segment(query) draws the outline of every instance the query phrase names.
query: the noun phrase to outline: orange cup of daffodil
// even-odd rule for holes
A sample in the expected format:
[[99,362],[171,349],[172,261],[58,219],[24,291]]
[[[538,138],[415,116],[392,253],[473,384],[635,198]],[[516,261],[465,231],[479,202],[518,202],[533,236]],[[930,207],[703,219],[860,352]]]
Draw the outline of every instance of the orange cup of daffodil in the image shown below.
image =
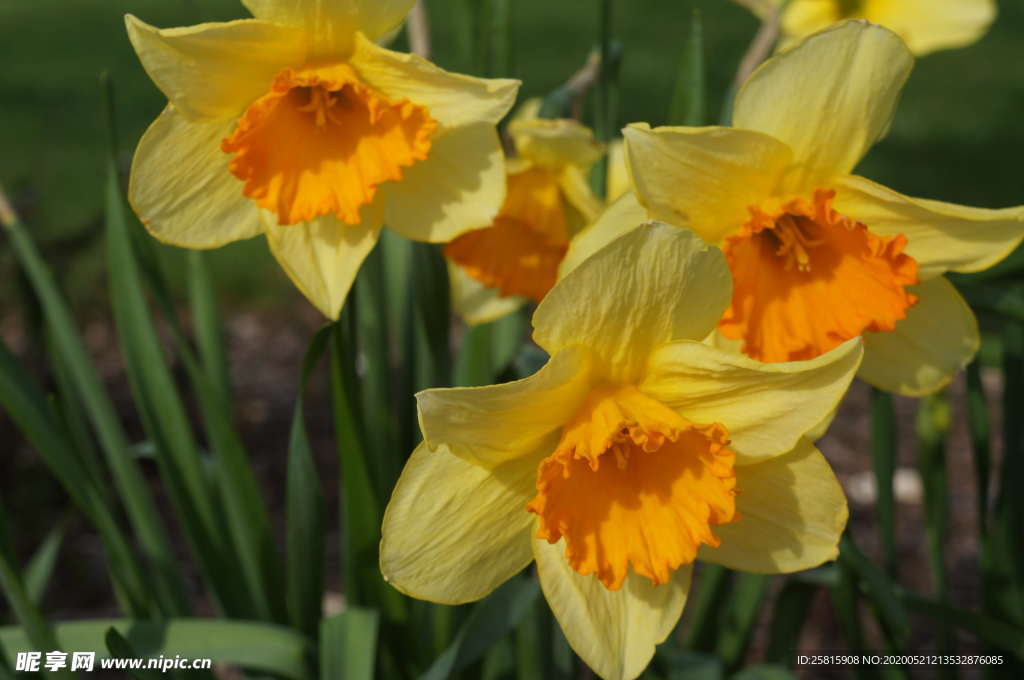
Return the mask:
[[766,364],[702,343],[730,302],[731,278],[724,256],[688,231],[650,223],[628,233],[591,257],[555,285],[534,312],[534,340],[552,356],[538,373],[517,382],[486,387],[428,390],[417,395],[423,443],[416,449],[401,476],[385,514],[380,555],[382,573],[392,585],[411,596],[451,605],[480,599],[535,560],[543,592],[574,650],[604,679],[636,678],[680,618],[696,558],[757,573],[789,572],[813,567],[833,558],[848,515],[845,497],[824,457],[803,437],[831,413],[853,378],[862,355],[860,343],[852,341],[810,362]]

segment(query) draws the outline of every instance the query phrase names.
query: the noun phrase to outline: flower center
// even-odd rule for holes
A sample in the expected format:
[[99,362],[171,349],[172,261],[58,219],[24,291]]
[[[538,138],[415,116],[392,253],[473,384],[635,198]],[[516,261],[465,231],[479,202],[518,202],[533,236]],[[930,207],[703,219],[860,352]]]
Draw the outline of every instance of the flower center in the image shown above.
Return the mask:
[[739,233],[727,238],[724,247],[734,279],[733,299],[718,328],[726,337],[743,340],[743,351],[757,360],[769,362],[811,359],[866,331],[891,331],[917,299],[905,289],[918,283],[916,260],[903,253],[907,239],[901,235],[885,239],[874,234],[863,224],[841,214],[830,207],[835,191],[816,189],[812,201],[800,198],[750,207],[751,218]]
[[666,406],[630,386],[607,386],[595,389],[573,420],[565,427],[556,450],[538,468],[537,495],[526,507],[540,518],[537,537],[555,543],[564,537],[568,562],[580,575],[595,574],[609,590],[621,588],[629,568],[659,584],[666,583],[675,569],[694,560],[700,543],[716,546],[720,543],[709,527],[736,520],[734,454],[728,447],[728,432],[720,423],[702,427],[688,422]]
[[490,227],[461,235],[445,246],[445,254],[474,278],[489,287],[498,289],[502,296],[519,295],[540,301],[555,283],[559,265],[567,252],[569,233],[564,201],[557,172],[539,167],[508,176],[506,200],[494,224]]
[[360,81],[352,67],[344,64],[316,69],[285,70],[275,77],[270,92],[251,104],[239,120],[234,133],[222,141],[221,150],[233,156],[229,168],[244,184],[243,193],[277,216],[279,224],[288,225],[332,214],[346,224],[360,224],[360,208],[373,200],[379,183],[401,180],[404,168],[427,158],[437,124],[425,109],[406,100],[392,101]]

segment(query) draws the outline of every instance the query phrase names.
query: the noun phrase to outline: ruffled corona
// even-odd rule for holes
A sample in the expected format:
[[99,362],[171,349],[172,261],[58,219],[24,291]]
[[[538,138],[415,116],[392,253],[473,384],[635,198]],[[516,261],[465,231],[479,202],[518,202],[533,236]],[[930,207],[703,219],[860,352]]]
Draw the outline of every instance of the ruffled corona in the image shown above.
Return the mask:
[[903,235],[885,238],[872,234],[865,225],[835,211],[831,206],[835,191],[817,189],[811,202],[800,198],[750,208],[751,218],[739,233],[726,239],[724,247],[734,279],[733,301],[719,325],[720,332],[728,338],[743,340],[743,352],[766,363],[814,358],[865,332],[890,331],[917,299],[905,289],[919,282],[917,262],[903,252],[907,242]]
[[319,69],[283,70],[274,80],[270,91],[247,108],[232,135],[222,141],[222,151],[233,155],[229,170],[244,183],[243,193],[277,215],[279,225],[293,224],[330,214],[347,224],[360,224],[360,208],[372,201],[379,183],[401,180],[404,168],[426,159],[431,147],[431,137],[437,126],[425,108],[404,100],[392,101],[360,81],[353,68],[344,64]]
[[552,543],[565,538],[567,560],[579,574],[595,574],[609,590],[620,589],[630,567],[656,584],[667,583],[673,570],[694,560],[701,544],[716,546],[720,543],[710,528],[735,520],[735,455],[728,447],[728,431],[720,424],[702,426],[691,424],[667,407],[630,386],[606,386],[593,390],[583,407],[565,428],[556,451],[539,465],[536,496],[526,508],[540,517],[538,537]]
[[508,176],[506,200],[499,215],[491,227],[467,233],[455,239],[445,247],[445,254],[475,279],[488,286],[499,290],[502,296],[519,295],[540,301],[557,280],[558,267],[568,248],[569,232],[564,200],[557,173],[541,167],[534,167]]

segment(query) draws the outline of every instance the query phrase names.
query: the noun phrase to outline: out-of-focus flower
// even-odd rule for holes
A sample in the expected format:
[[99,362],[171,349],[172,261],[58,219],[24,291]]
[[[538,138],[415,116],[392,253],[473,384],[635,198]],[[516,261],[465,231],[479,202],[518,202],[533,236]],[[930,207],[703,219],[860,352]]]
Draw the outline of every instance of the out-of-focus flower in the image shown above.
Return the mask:
[[856,340],[809,362],[766,364],[701,343],[729,303],[731,282],[723,254],[688,231],[652,223],[632,231],[586,260],[548,293],[534,314],[534,339],[552,358],[538,373],[517,382],[486,387],[428,390],[417,395],[424,441],[411,456],[385,513],[381,554],[382,574],[398,589],[418,598],[453,604],[480,599],[536,559],[541,586],[572,647],[602,678],[636,678],[677,622],[686,601],[694,558],[764,574],[806,569],[833,558],[848,515],[844,495],[824,457],[803,437],[835,407],[855,373],[863,351]]
[[392,52],[373,43],[400,24],[414,0],[243,0],[256,18],[160,30],[127,16],[128,33],[146,71],[170,102],[142,138],[133,161],[129,197],[148,230],[161,241],[192,248],[209,248],[266,233],[271,250],[298,288],[328,317],[336,318],[361,262],[376,243],[382,223],[415,240],[446,242],[465,231],[490,224],[504,197],[503,153],[494,127],[515,100],[517,81],[483,80],[446,72],[416,56]]
[[726,252],[734,280],[732,304],[717,328],[721,336],[742,343],[742,352],[765,362],[812,358],[862,334],[866,352],[860,376],[881,388],[910,395],[925,394],[941,387],[976,354],[979,343],[976,321],[970,309],[942,274],[947,271],[970,272],[986,269],[1010,253],[1024,237],[1024,207],[990,210],[907,197],[850,173],[863,155],[886,131],[913,60],[904,43],[888,29],[854,20],[827,29],[761,66],[738,93],[734,109],[734,128],[656,128],[635,124],[625,130],[628,164],[637,196],[627,195],[578,238],[563,264],[564,272],[645,217],[689,228]]
[[[995,0],[790,0],[782,11],[781,26],[784,37],[782,47],[841,20],[853,18],[865,19],[893,30],[905,41],[912,52],[918,55],[924,55],[937,50],[964,47],[977,41],[984,35],[995,18],[997,12]],[[782,4],[783,0],[735,0],[762,17]]]
[[445,246],[445,254],[452,263],[453,298],[456,309],[469,324],[490,321],[514,310],[530,299],[539,301],[554,284],[560,262],[573,235],[592,222],[600,212],[601,204],[588,187],[587,172],[604,151],[588,128],[572,120],[537,118],[539,99],[525,103],[508,128],[517,155],[507,162],[507,193],[504,205],[491,227],[463,234]]

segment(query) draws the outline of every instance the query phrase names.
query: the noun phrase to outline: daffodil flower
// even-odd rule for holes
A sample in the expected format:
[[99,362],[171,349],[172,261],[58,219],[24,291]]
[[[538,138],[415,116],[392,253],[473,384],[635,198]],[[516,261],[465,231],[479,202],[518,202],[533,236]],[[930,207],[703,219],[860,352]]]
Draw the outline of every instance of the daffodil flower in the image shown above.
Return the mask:
[[590,129],[571,119],[542,119],[537,116],[540,100],[529,100],[507,128],[517,155],[507,161],[507,193],[504,205],[491,226],[461,235],[446,245],[444,251],[451,264],[454,306],[461,316],[471,324],[491,321],[516,309],[529,300],[540,301],[554,284],[560,263],[572,237],[597,217],[603,205],[589,189],[586,172],[604,152]]
[[[938,50],[963,47],[974,43],[985,34],[996,15],[996,4],[994,0],[790,0],[783,10],[781,21],[784,46],[844,19],[861,18],[889,28],[900,35],[914,54],[924,55]],[[762,17],[782,4],[783,0],[764,0],[754,2],[740,1]]]
[[141,139],[133,164],[128,196],[150,233],[164,242],[191,248],[210,248],[266,233],[271,251],[299,289],[326,316],[336,319],[360,264],[377,241],[382,222],[410,239],[445,243],[465,231],[490,224],[504,197],[503,153],[494,127],[513,103],[519,83],[509,80],[484,80],[445,72],[419,57],[387,50],[372,42],[398,27],[415,0],[242,0],[256,18],[160,30],[128,15],[127,30],[143,66],[170,103]]
[[691,233],[662,224],[643,225],[593,255],[555,285],[534,312],[534,339],[552,358],[536,374],[516,382],[488,387],[428,390],[417,395],[423,442],[413,453],[395,489],[384,518],[380,569],[391,584],[411,596],[452,605],[480,599],[534,561],[544,593],[574,650],[603,678],[636,678],[680,618],[688,593],[695,558],[761,574],[808,569],[834,557],[848,515],[844,496],[825,458],[803,437],[836,406],[862,359],[860,343],[852,342],[809,362],[766,364],[701,343],[729,303],[731,283],[724,256]]
[[648,218],[691,229],[726,253],[733,277],[732,303],[718,326],[718,335],[736,343],[749,357],[768,362],[810,359],[861,335],[866,349],[860,376],[881,388],[909,395],[922,395],[943,387],[977,352],[979,338],[975,316],[943,274],[947,271],[972,272],[988,268],[1009,254],[1024,238],[1024,208],[980,209],[908,197],[851,173],[856,163],[886,131],[914,58],[893,32],[857,19],[829,28],[763,64],[740,90],[734,106],[734,128],[649,127],[638,123],[625,129],[628,165],[636,194],[623,197],[574,242],[562,266],[567,272],[597,248]]

